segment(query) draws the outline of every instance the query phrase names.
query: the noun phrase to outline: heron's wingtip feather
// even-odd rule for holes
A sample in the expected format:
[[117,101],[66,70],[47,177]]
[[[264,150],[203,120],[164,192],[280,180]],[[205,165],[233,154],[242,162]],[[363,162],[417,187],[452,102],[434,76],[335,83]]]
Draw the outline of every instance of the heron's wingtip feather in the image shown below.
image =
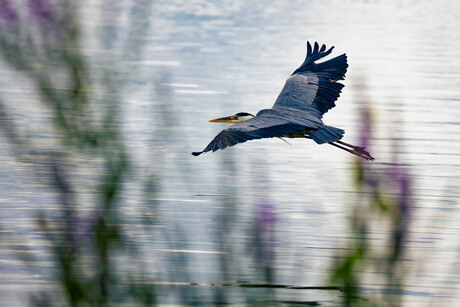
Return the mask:
[[322,44],[320,51],[320,52],[324,52],[326,48],[325,44]]
[[313,48],[312,47],[310,43],[311,42],[307,42],[307,54],[303,64],[292,74],[299,72],[305,71],[311,68],[311,64],[314,64],[315,61],[324,57],[330,54],[333,50],[334,46],[333,46],[327,50],[326,51],[326,46],[323,44],[320,49],[318,42],[315,42]]
[[310,42],[307,42],[307,56],[306,56],[307,58],[311,56],[312,52],[312,48]]
[[204,152],[192,152],[191,154],[194,156],[198,156]]

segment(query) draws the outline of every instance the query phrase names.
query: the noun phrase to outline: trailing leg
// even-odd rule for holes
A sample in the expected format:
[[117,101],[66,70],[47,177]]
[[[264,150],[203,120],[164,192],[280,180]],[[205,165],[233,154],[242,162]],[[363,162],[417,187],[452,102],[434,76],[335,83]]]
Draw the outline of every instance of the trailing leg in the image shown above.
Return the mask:
[[[329,144],[351,153],[365,159],[371,161],[375,159],[362,147],[352,145],[341,141],[336,141],[338,142],[329,142]],[[351,148],[344,147],[347,146]],[[338,145],[341,144],[343,145]],[[346,146],[341,146],[344,145]]]

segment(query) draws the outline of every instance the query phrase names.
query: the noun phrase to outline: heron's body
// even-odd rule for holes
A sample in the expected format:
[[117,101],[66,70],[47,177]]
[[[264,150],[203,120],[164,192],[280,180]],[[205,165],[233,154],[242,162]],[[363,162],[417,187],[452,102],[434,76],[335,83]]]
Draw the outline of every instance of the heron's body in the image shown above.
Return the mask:
[[315,63],[315,61],[330,54],[333,47],[326,51],[325,44],[320,47],[316,42],[313,49],[307,42],[307,56],[303,64],[290,76],[272,108],[259,111],[256,116],[246,113],[238,113],[232,116],[211,120],[211,122],[226,122],[234,124],[220,132],[202,152],[194,152],[193,155],[197,156],[205,152],[214,151],[255,139],[278,137],[310,138],[319,144],[328,143],[366,159],[373,160],[372,156],[363,148],[340,141],[345,133],[343,129],[325,125],[322,120],[322,115],[335,106],[335,101],[340,95],[343,85],[336,81],[343,80],[348,66],[345,54],[321,63]]

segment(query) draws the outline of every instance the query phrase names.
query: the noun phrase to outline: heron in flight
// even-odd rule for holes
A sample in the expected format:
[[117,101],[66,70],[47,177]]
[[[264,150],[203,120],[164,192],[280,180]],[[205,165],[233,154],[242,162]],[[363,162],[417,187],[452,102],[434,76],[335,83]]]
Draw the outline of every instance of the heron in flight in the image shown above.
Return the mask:
[[315,42],[313,49],[308,41],[306,58],[302,65],[292,73],[271,109],[264,109],[258,112],[256,116],[243,112],[231,116],[214,119],[209,122],[222,122],[234,124],[219,133],[206,147],[203,151],[192,153],[195,157],[205,152],[221,150],[250,140],[275,137],[298,138],[308,138],[319,144],[327,143],[370,161],[375,159],[362,147],[356,146],[341,141],[345,131],[339,128],[325,125],[322,120],[323,115],[335,106],[335,102],[339,96],[344,85],[336,81],[343,80],[348,66],[346,54],[343,54],[329,60],[317,64],[316,61],[330,54],[334,47],[327,50],[325,45],[320,46]]

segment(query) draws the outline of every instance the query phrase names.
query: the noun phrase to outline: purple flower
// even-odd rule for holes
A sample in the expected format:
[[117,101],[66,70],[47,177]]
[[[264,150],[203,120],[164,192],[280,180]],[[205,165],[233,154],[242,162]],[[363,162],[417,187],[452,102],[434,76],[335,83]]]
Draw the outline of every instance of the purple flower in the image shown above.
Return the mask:
[[404,245],[408,232],[409,225],[412,206],[411,202],[410,179],[404,169],[398,169],[397,175],[393,178],[394,182],[393,183],[399,191],[399,197],[397,201],[398,209],[397,207],[399,216],[394,219],[393,236],[393,243],[394,247],[393,254],[391,260],[397,260],[401,255],[404,249]]
[[402,173],[404,174],[399,178],[400,193],[400,199],[399,203],[401,211],[404,217],[406,218],[410,217],[411,209],[412,207],[410,198],[411,192],[410,184],[410,180],[409,176],[405,173]]
[[274,227],[274,226],[276,222],[276,216],[274,210],[274,208],[269,204],[263,204],[259,206],[257,214],[257,224],[261,227],[265,229]]
[[91,244],[91,240],[95,230],[95,222],[94,218],[88,217],[78,217],[76,219],[73,231],[74,231],[73,236],[77,243],[80,247],[86,247],[90,245]]
[[367,107],[361,110],[361,116],[362,123],[360,131],[359,140],[359,146],[365,148],[367,147],[369,143],[369,139],[371,138],[371,116],[370,111]]
[[50,22],[54,21],[54,6],[45,0],[29,0],[29,7],[31,15],[35,17],[40,22]]
[[274,209],[271,205],[266,203],[262,203],[258,208],[255,219],[255,243],[257,259],[266,265],[268,265],[273,261],[274,257],[275,234],[276,216]]
[[7,0],[0,0],[0,19],[1,19],[8,25],[12,24],[17,23],[19,18],[18,14],[12,7],[9,1]]
[[411,201],[411,182],[410,177],[407,173],[405,169],[396,166],[390,169],[389,179],[392,185],[397,192],[399,196],[397,201],[399,209],[401,216],[401,218],[406,219],[410,217],[411,209],[412,206]]

